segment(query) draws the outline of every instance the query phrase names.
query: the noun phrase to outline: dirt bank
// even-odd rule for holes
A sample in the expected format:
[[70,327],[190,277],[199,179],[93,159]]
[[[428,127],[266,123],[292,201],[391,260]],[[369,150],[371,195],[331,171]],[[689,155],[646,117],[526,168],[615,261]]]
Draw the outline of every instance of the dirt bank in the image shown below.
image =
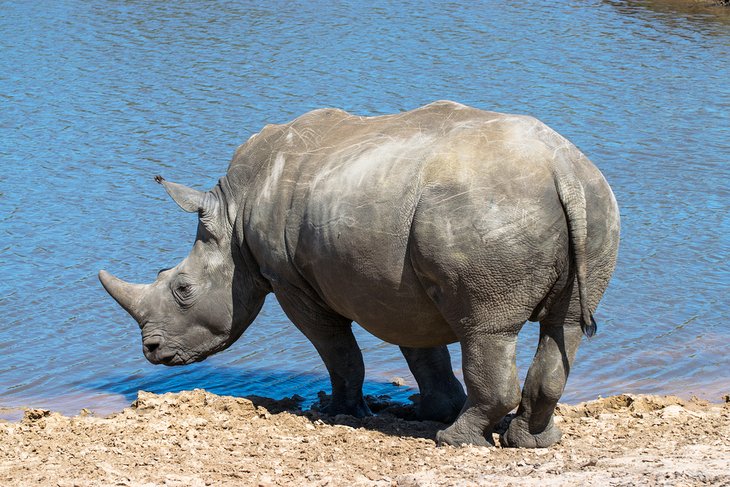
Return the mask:
[[[106,418],[87,414],[69,418],[43,410],[28,410],[20,423],[0,422],[0,485],[168,485],[191,486],[214,485],[405,485],[730,485],[730,403],[712,404],[698,400],[686,401],[673,397],[643,396],[617,396],[572,406],[560,405],[557,419],[564,433],[561,443],[548,449],[535,450],[465,447],[436,448],[433,439],[439,423],[408,421],[391,415],[407,416],[413,412],[405,407],[387,409],[376,417],[359,420],[345,416],[327,420],[314,412],[296,412],[297,400],[278,401],[224,397],[199,390],[177,394],[157,395],[141,392],[133,406]],[[277,412],[289,408],[295,412]]]

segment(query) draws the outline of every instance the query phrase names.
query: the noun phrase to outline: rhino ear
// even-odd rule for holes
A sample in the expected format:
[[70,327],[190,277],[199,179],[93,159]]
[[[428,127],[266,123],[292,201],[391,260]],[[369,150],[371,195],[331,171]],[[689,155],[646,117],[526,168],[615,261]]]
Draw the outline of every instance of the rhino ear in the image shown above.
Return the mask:
[[166,191],[177,204],[186,212],[199,212],[204,206],[206,197],[206,193],[187,187],[183,185],[167,181],[161,176],[158,175],[154,178],[157,183],[162,184]]
[[184,210],[188,212],[198,212],[200,221],[207,230],[214,235],[220,236],[221,232],[220,224],[221,206],[218,197],[212,192],[204,192],[192,189],[183,185],[166,181],[162,176],[155,176],[155,181],[163,185],[166,191],[179,206]]

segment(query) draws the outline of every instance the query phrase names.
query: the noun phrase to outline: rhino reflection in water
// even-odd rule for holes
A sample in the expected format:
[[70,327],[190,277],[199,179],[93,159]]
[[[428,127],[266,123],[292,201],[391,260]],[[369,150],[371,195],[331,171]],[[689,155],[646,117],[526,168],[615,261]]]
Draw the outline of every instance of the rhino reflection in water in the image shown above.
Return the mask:
[[[438,102],[398,115],[358,117],[336,109],[315,110],[283,125],[269,125],[237,149],[226,175],[213,190],[204,193],[156,177],[180,208],[199,215],[198,231],[191,253],[176,267],[160,272],[154,284],[128,284],[103,271],[98,274],[104,287],[141,326],[144,355],[152,362],[178,366],[201,360],[231,345],[255,319],[268,293],[273,292],[290,320],[312,341],[329,371],[333,397],[325,413],[362,416],[370,413],[362,397],[363,359],[350,327],[353,320],[382,340],[399,345],[421,390],[420,416],[454,423],[436,436],[439,444],[488,444],[494,426],[518,404],[518,413],[501,439],[504,446],[545,447],[561,438],[552,418],[583,333],[590,336],[596,330],[592,316],[614,270],[619,240],[619,214],[615,198],[601,173],[574,145],[534,118],[482,111],[451,102]],[[516,335],[527,320],[540,322],[539,346],[521,394],[515,362]],[[467,396],[452,372],[446,343],[461,342]]]

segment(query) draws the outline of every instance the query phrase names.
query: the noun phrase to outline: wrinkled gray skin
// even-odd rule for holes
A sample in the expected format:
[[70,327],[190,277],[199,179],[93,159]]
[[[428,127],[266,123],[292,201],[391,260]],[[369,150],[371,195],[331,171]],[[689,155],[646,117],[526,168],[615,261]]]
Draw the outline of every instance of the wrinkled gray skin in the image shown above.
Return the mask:
[[[615,267],[619,238],[619,213],[613,194],[599,170],[569,142],[534,118],[482,111],[451,102],[437,102],[409,112],[379,117],[358,117],[336,109],[315,110],[285,125],[269,125],[238,148],[225,176],[210,192],[201,192],[158,178],[172,198],[186,211],[199,213],[198,235],[190,255],[174,268],[162,271],[151,285],[131,285],[101,271],[99,276],[105,288],[141,325],[144,355],[153,363],[180,365],[198,361],[231,345],[254,320],[268,293],[273,292],[290,320],[312,341],[331,375],[332,400],[327,413],[370,414],[361,392],[364,375],[362,356],[351,331],[352,320],[383,340],[400,346],[422,392],[422,417],[454,422],[437,436],[439,444],[488,444],[495,425],[513,408],[520,406],[501,442],[515,447],[545,447],[559,440],[560,432],[551,420],[582,336],[596,330],[591,317]],[[540,341],[521,394],[515,362],[516,336],[526,320],[540,322]],[[467,398],[452,372],[446,343],[461,342]]]

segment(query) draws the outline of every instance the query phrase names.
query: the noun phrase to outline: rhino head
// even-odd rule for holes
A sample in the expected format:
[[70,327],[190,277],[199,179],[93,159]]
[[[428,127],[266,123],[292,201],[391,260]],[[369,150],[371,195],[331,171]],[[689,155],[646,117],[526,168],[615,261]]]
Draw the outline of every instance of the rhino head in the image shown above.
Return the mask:
[[198,361],[226,348],[239,338],[260,311],[266,293],[256,276],[257,272],[250,256],[232,241],[236,213],[235,204],[227,200],[222,181],[210,192],[201,192],[156,176],[155,180],[164,186],[168,194],[185,211],[198,213],[199,221],[196,239],[191,251],[185,259],[173,268],[160,271],[154,283],[144,285],[128,283],[103,270],[99,271],[99,279],[106,290],[139,324],[142,334],[143,354],[153,364],[183,365]]

